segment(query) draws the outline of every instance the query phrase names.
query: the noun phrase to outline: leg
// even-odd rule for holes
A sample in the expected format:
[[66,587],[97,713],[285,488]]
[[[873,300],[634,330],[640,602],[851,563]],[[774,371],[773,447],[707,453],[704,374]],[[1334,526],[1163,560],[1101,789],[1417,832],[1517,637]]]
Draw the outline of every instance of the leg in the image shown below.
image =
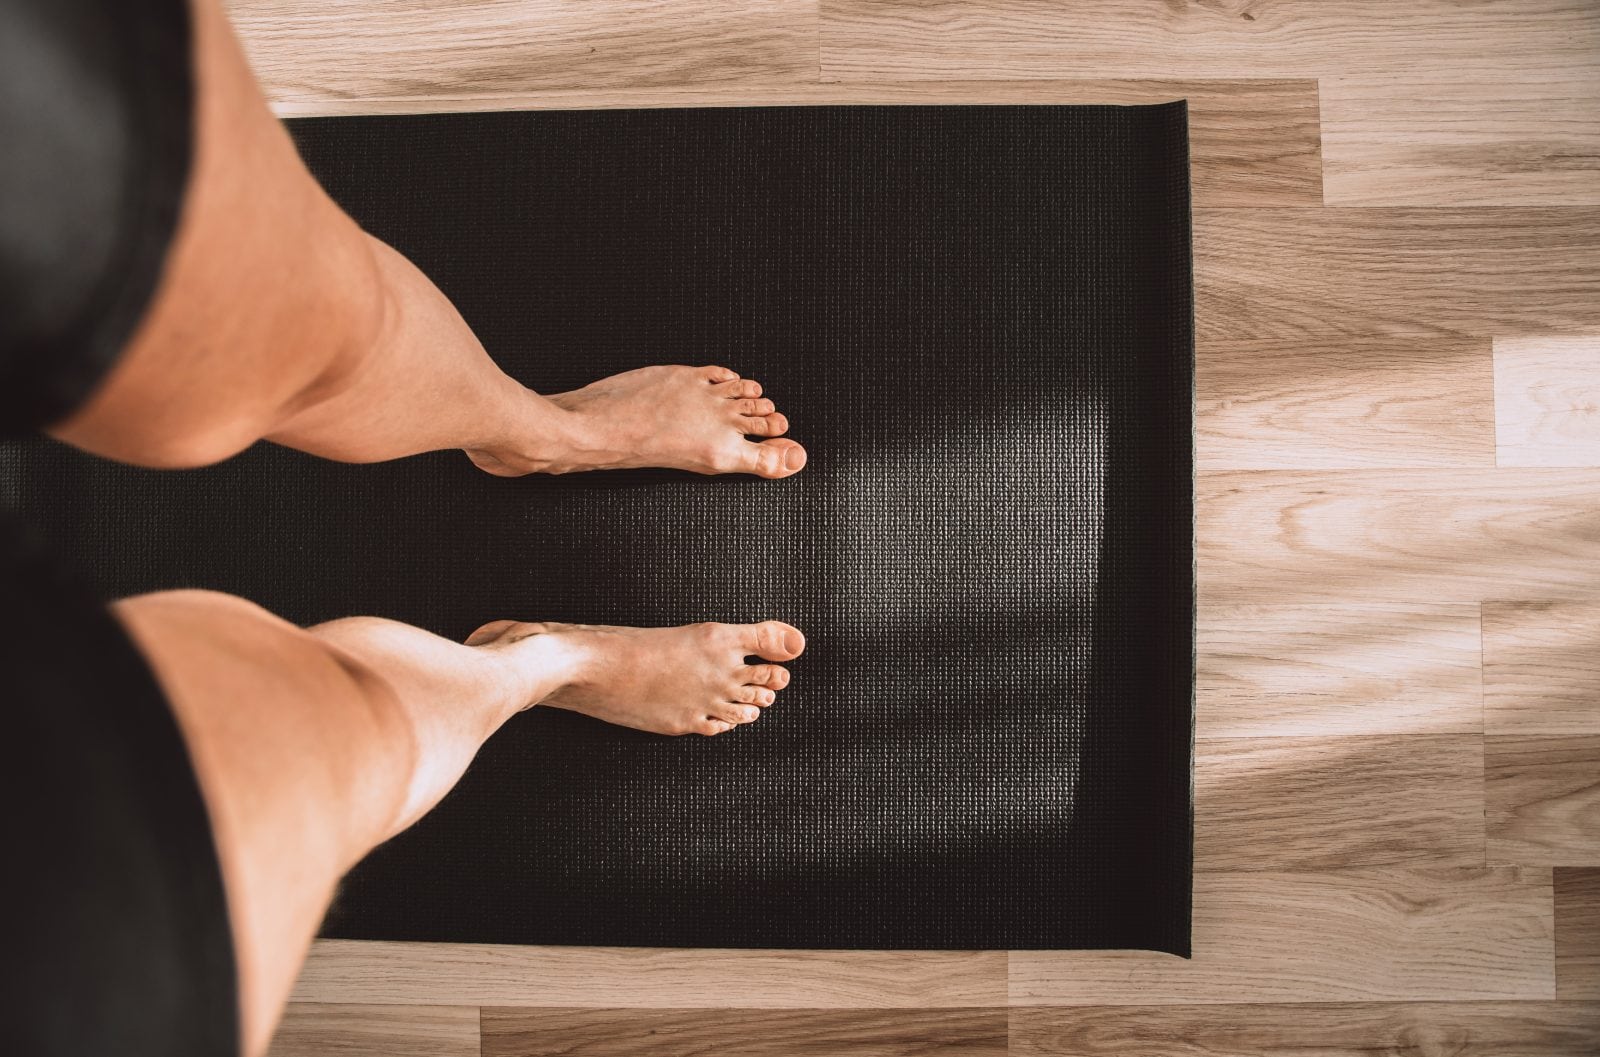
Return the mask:
[[114,611],[155,669],[185,736],[210,813],[228,895],[239,970],[245,1053],[262,1053],[339,877],[375,846],[427,813],[457,781],[485,739],[513,714],[538,702],[661,733],[719,734],[754,719],[787,682],[787,670],[772,664],[745,664],[751,655],[786,661],[804,649],[799,631],[779,623],[644,629],[496,622],[481,629],[464,646],[393,621],[354,617],[302,630],[239,598],[207,592],[183,591],[142,596],[118,602]]
[[184,209],[156,297],[133,341],[94,397],[51,432],[89,451],[152,466],[189,466],[223,459],[263,437],[332,458],[363,463],[443,448],[465,448],[484,469],[503,474],[659,464],[704,472],[744,471],[784,477],[804,463],[804,450],[791,440],[751,443],[745,435],[777,437],[788,425],[755,386],[724,370],[661,367],[619,376],[624,382],[545,400],[500,372],[444,295],[398,252],[368,236],[328,198],[302,164],[283,126],[271,114],[217,0],[193,0],[198,140]]

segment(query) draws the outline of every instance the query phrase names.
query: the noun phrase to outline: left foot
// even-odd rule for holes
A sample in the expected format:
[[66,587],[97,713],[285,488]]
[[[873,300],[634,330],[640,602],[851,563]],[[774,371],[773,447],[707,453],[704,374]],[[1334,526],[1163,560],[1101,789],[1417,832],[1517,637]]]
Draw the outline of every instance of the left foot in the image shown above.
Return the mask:
[[[654,733],[715,735],[755,720],[789,682],[788,670],[775,663],[794,659],[805,649],[805,639],[798,629],[779,621],[737,625],[714,623],[658,628],[496,621],[480,627],[465,644],[493,651],[530,676],[526,707],[536,704],[579,712],[602,721]],[[763,663],[745,663],[753,655]]]
[[546,399],[569,413],[570,439],[557,446],[565,450],[530,453],[472,450],[466,453],[480,469],[505,477],[540,471],[551,472],[656,467],[679,469],[705,474],[746,473],[777,479],[797,472],[806,464],[806,450],[797,442],[779,437],[788,430],[788,421],[762,393],[761,385],[722,367],[651,366],[611,376],[574,391],[550,396]]

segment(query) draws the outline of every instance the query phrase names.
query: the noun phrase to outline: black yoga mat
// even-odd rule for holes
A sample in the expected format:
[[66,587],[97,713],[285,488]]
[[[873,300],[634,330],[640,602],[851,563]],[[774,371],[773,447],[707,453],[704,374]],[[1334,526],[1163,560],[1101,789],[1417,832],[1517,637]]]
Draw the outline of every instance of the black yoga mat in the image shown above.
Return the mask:
[[357,468],[262,445],[214,469],[161,473],[120,467],[41,441],[10,452],[13,496],[109,594],[195,585],[237,592],[303,624],[354,613],[396,617],[456,638],[497,617],[653,625],[784,618],[810,636],[790,687],[759,722],[715,739],[657,737],[539,708],[517,718],[487,745],[459,788],[419,826],[375,851],[347,880],[325,927],[327,936],[524,943],[856,948],[1142,948],[1189,953],[1193,643],[1192,300],[1185,108],[1159,107],[833,107],[518,113],[323,119],[290,123],[308,165],[361,224],[411,257],[445,290],[506,370],[536,390],[559,391],[647,363],[723,364],[764,383],[812,454],[807,470],[783,482],[650,471],[504,481],[479,473],[457,452]]

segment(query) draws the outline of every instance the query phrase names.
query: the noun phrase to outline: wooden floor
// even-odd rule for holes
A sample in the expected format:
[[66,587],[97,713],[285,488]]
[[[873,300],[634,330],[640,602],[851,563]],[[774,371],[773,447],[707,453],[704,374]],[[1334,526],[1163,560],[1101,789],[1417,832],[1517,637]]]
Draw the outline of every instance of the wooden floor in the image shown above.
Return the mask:
[[769,0],[433,0],[235,0],[231,7],[273,101],[283,115],[472,109],[820,102],[1146,102],[1188,97],[1192,106],[1199,347],[1199,669],[1194,960],[1121,952],[733,952],[319,943],[273,1052],[467,1055],[626,1054],[1344,1054],[1567,1055],[1600,1053],[1600,3],[1595,0]]

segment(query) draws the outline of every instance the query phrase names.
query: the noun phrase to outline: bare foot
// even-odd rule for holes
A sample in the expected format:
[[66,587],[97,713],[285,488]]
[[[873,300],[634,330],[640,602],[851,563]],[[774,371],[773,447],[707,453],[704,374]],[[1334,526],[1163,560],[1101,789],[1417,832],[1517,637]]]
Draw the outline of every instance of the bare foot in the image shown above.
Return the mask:
[[517,452],[470,450],[466,453],[482,469],[498,475],[513,476],[538,471],[551,472],[652,467],[680,469],[704,474],[749,473],[772,479],[789,476],[804,467],[808,455],[800,443],[787,439],[752,440],[748,437],[777,438],[788,430],[788,421],[762,393],[761,386],[724,367],[651,366],[611,376],[574,391],[541,398],[572,414],[560,451]]
[[806,642],[798,629],[776,620],[744,625],[705,623],[678,627],[648,628],[498,621],[478,629],[466,644],[494,649],[530,675],[531,703],[575,711],[611,723],[660,734],[719,734],[756,719],[789,682],[788,670],[773,663],[746,664],[747,657],[786,662],[802,653]]

